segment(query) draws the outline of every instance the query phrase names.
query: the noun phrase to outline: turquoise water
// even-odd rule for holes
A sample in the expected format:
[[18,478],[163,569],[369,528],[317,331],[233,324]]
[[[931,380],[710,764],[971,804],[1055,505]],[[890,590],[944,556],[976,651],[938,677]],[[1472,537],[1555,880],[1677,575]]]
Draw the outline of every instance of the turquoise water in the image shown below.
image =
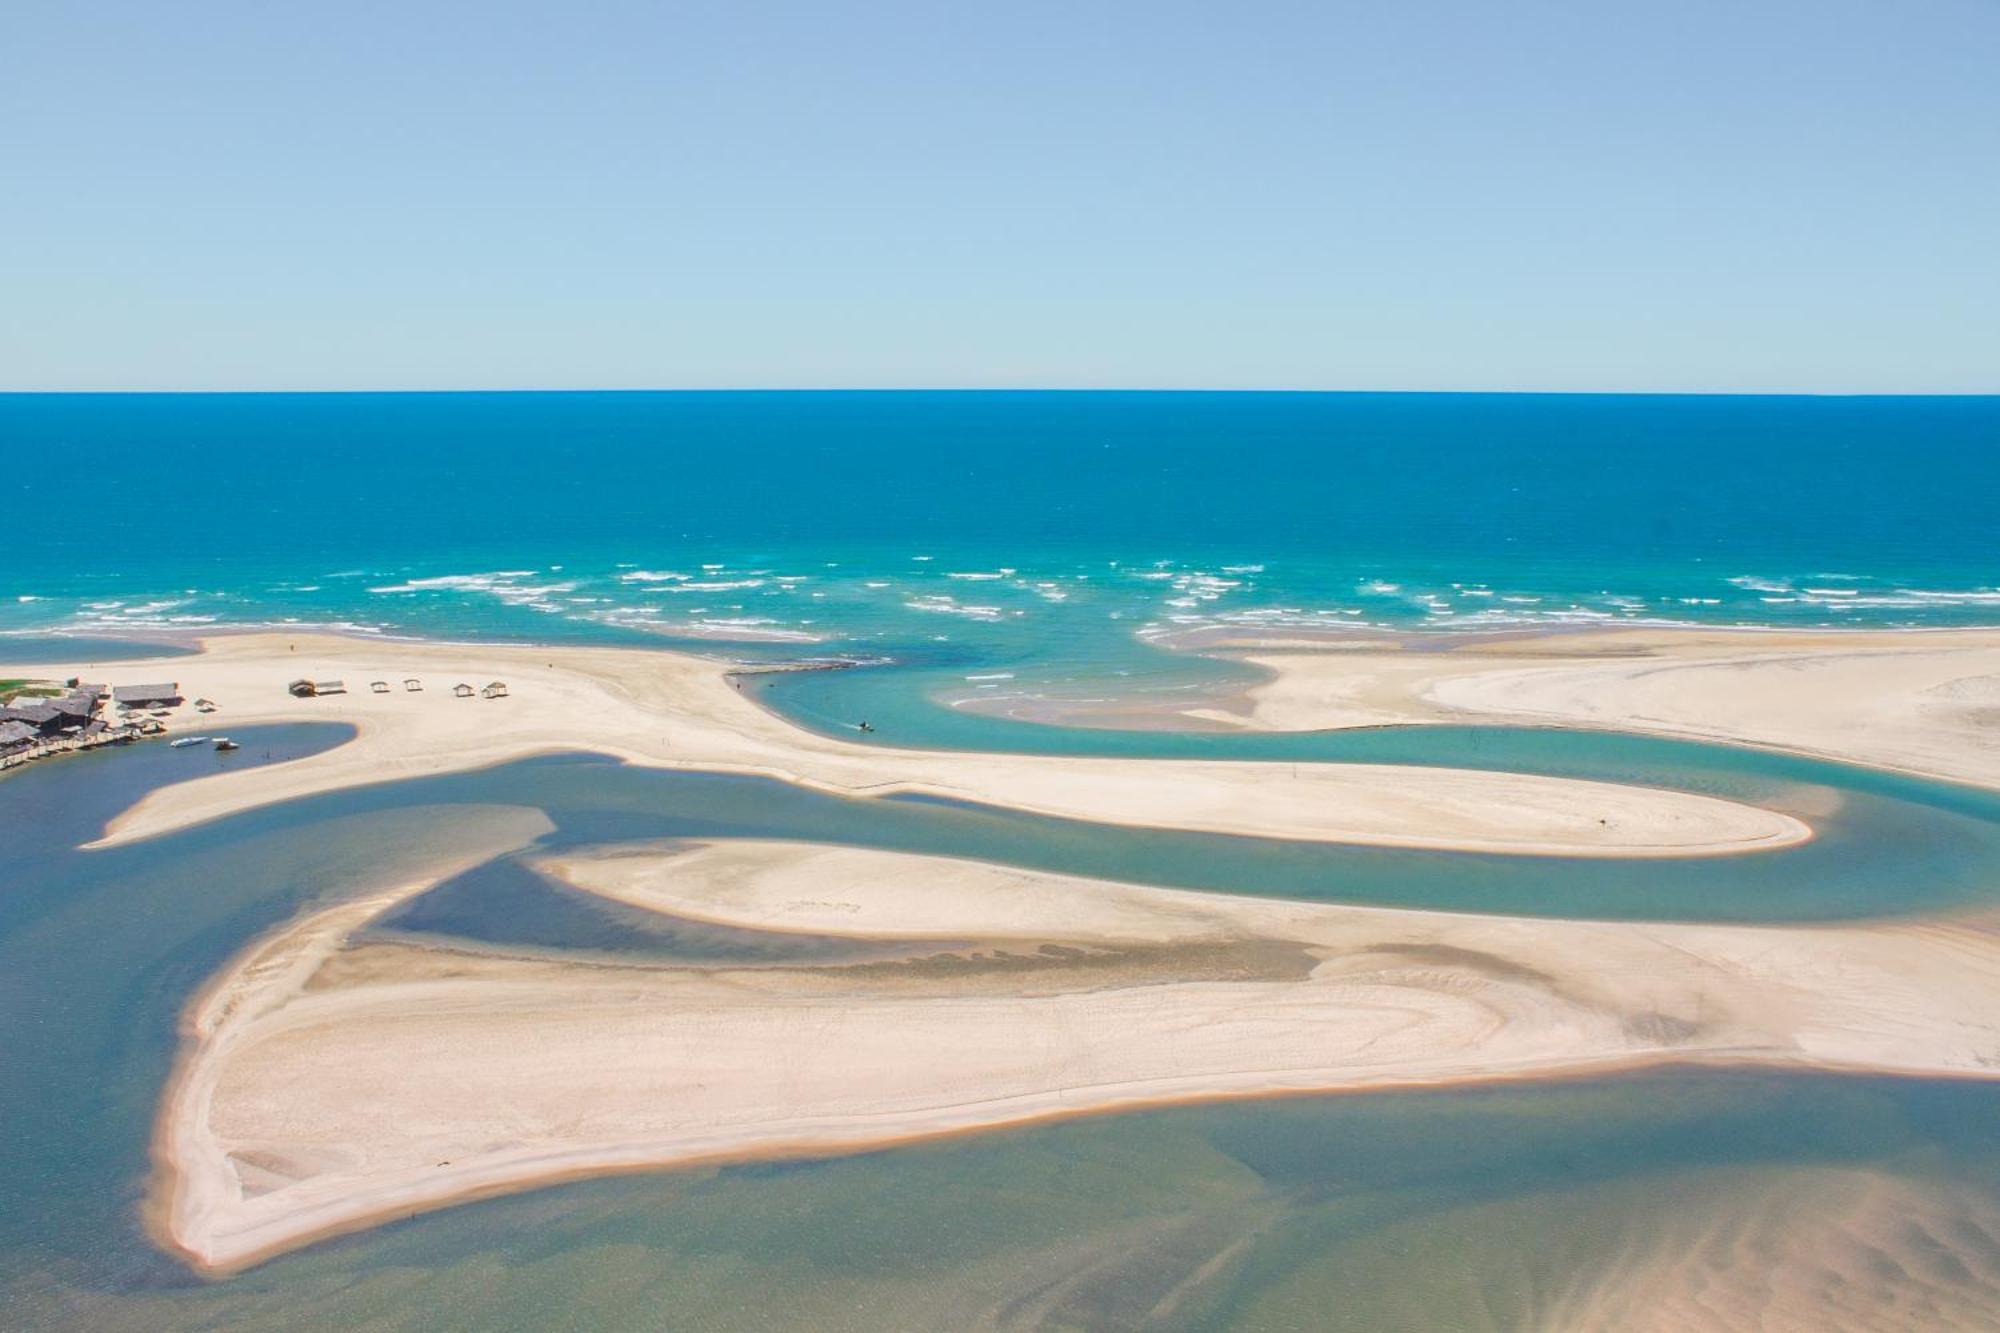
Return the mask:
[[[1994,1296],[1981,1256],[2000,1243],[1999,1094],[1985,1085],[1679,1072],[1575,1084],[1190,1108],[983,1136],[838,1160],[669,1173],[569,1186],[449,1211],[315,1247],[221,1285],[198,1282],[148,1245],[135,1224],[150,1122],[186,998],[231,952],[305,903],[390,878],[411,861],[492,835],[533,805],[554,820],[540,850],[636,837],[734,833],[818,836],[1155,875],[1197,852],[1190,843],[1045,837],[1035,821],[923,806],[835,802],[744,779],[633,772],[596,760],[560,758],[295,802],[104,853],[71,851],[129,799],[214,757],[147,746],[68,759],[0,784],[0,814],[20,853],[0,906],[0,1123],[0,1311],[9,1326],[156,1329],[271,1326],[536,1329],[548,1327],[956,1327],[976,1316],[1056,1327],[1515,1327],[1533,1324],[1560,1294],[1615,1280],[1654,1246],[1670,1257],[1684,1228],[1733,1229],[1771,1246],[1859,1183],[1899,1190],[1865,1299],[1887,1303],[1914,1284],[1975,1309]],[[508,855],[458,877],[389,928],[540,947],[745,958],[745,935],[537,912],[533,879]],[[1953,840],[1922,820],[1972,821],[1941,788],[1939,805],[1876,796],[1911,841],[1945,840],[1991,893],[1995,848]],[[339,741],[341,728],[245,730],[241,760],[268,763]],[[1469,899],[1498,859],[1409,857],[1408,875]],[[1784,853],[1715,863],[1774,867],[1752,896],[1781,887]],[[811,940],[768,945],[765,962],[824,955]],[[1929,1250],[1896,1239],[1912,1225],[1937,1229]],[[1550,886],[1565,865],[1532,863]],[[1854,1299],[1852,1273],[1827,1283]]]
[[[1804,811],[1820,836],[1789,851],[1705,861],[1562,860],[1338,847],[1093,826],[930,800],[846,801],[758,779],[630,770],[580,755],[298,800],[134,846],[80,853],[108,818],[154,785],[337,744],[340,728],[239,729],[236,755],[146,745],[64,759],[0,781],[0,1126],[0,1326],[94,1329],[265,1328],[1530,1327],[1657,1260],[1687,1259],[1719,1294],[1864,1194],[1896,1200],[1813,1250],[1809,1278],[1826,1310],[1898,1311],[1910,1327],[1976,1323],[2000,1301],[2000,1141],[1987,1085],[1681,1072],[1585,1083],[1192,1108],[1011,1132],[842,1159],[603,1180],[465,1207],[307,1249],[224,1284],[200,1283],[146,1242],[136,1223],[151,1120],[188,997],[231,953],[302,907],[519,834],[538,852],[638,839],[780,837],[898,848],[1223,892],[1528,915],[1727,921],[1823,921],[1989,908],[2000,893],[2000,796],[1962,787],[1731,747],[1556,730],[1433,728],[1272,737],[1053,727],[991,715],[1047,697],[1123,699],[1207,691],[1240,679],[1231,666],[1161,650],[1175,635],[1215,628],[1507,629],[1561,623],[1983,624],[2000,618],[1990,519],[2000,508],[2000,400],[1108,394],[583,394],[0,398],[0,435],[14,455],[89,458],[119,476],[78,520],[56,473],[17,467],[0,595],[0,655],[15,661],[130,656],[207,626],[280,623],[473,638],[686,645],[753,661],[828,657],[880,666],[751,678],[748,689],[799,723],[873,743],[1037,752],[1254,759],[1450,764],[1646,783]],[[885,957],[893,947],[712,928],[622,909],[548,883],[515,853],[486,859],[397,911],[376,930],[485,947],[774,964]],[[198,479],[198,507],[162,504]]]
[[290,618],[443,634],[598,638],[802,636],[832,651],[945,651],[978,665],[1055,655],[1098,662],[1137,630],[1215,624],[1506,626],[1575,619],[1934,624],[1992,620],[2000,603],[1989,516],[2000,509],[2000,399],[1098,393],[686,393],[584,394],[0,396],[0,436],[14,453],[125,460],[199,498],[198,511],[166,502],[142,479],[93,491],[89,519],[76,522],[52,476],[17,468],[0,629],[144,630]]

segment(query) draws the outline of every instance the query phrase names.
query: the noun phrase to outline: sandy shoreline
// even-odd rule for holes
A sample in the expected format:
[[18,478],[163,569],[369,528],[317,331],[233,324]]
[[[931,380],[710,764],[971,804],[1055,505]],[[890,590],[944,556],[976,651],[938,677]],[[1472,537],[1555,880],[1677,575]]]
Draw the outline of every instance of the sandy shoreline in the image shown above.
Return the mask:
[[[134,841],[267,804],[361,784],[473,769],[540,754],[591,750],[644,766],[763,775],[850,798],[917,793],[1077,820],[1261,837],[1536,855],[1695,856],[1767,850],[1806,841],[1811,827],[1788,814],[1694,794],[1539,776],[1410,766],[1077,758],[896,749],[853,744],[807,732],[762,709],[732,686],[725,664],[666,651],[362,641],[335,637],[256,633],[210,637],[199,655],[117,665],[116,680],[168,679],[221,706],[207,719],[185,711],[177,726],[213,731],[260,723],[323,720],[355,725],[355,739],[318,756],[159,788],[113,821],[98,846]],[[293,677],[345,679],[347,694],[298,700],[284,691]],[[506,699],[454,699],[452,686],[497,680],[510,687]],[[72,674],[104,667],[57,664],[39,674]],[[414,675],[426,683],[420,694],[401,688]],[[378,678],[393,688],[379,695],[368,688]]]
[[203,1270],[224,1273],[316,1238],[427,1208],[592,1174],[756,1156],[831,1153],[1022,1122],[1188,1101],[1571,1075],[1660,1064],[1722,1064],[1988,1078],[2000,1065],[2000,944],[1984,920],[1825,929],[1568,922],[1343,907],[1156,889],[903,853],[788,843],[734,842],[689,850],[639,846],[547,857],[538,864],[578,888],[656,911],[761,930],[962,941],[899,963],[684,967],[454,953],[406,944],[348,940],[370,917],[425,887],[412,880],[311,915],[251,947],[190,1010],[188,1045],[162,1113],[152,1219],[161,1238]]
[[1757,746],[2000,788],[2000,630],[1828,631],[1675,628],[1583,630],[1512,636],[1243,636],[1210,640],[1202,650],[1247,661],[1270,677],[1245,692],[1242,709],[1198,709],[1194,715],[1211,722],[1266,731],[1438,723],[1476,723],[1600,728]]
[[[832,1153],[1057,1117],[1201,1100],[1554,1077],[1675,1063],[1984,1078],[2000,1068],[2000,951],[1989,920],[1798,928],[1608,923],[1393,911],[1164,890],[903,853],[746,840],[696,849],[619,848],[542,857],[541,872],[630,907],[732,927],[907,945],[903,961],[741,967],[644,964],[352,938],[378,914],[426,889],[448,866],[313,913],[249,947],[190,1007],[183,1055],[161,1111],[149,1224],[163,1244],[214,1274],[387,1218],[585,1175],[760,1156]],[[246,633],[207,640],[200,655],[118,665],[114,680],[171,679],[222,706],[201,730],[310,719],[353,724],[354,740],[307,759],[160,788],[111,824],[104,843],[130,841],[315,792],[584,749],[655,767],[760,774],[853,798],[913,791],[1102,823],[1381,845],[1604,856],[1708,855],[1783,846],[1811,835],[1793,815],[1674,791],[1444,768],[1055,758],[863,747],[801,730],[750,701],[719,662],[668,652],[411,643]],[[1742,740],[1973,780],[1986,771],[1985,681],[2000,665],[2000,632],[1953,636],[1658,636],[1635,632],[1489,642],[1442,651],[1297,645],[1252,655],[1272,676],[1253,693],[1256,727],[1466,720],[1556,722]],[[344,677],[351,693],[301,701],[283,691],[293,677]],[[506,680],[507,699],[454,699],[453,684]]]

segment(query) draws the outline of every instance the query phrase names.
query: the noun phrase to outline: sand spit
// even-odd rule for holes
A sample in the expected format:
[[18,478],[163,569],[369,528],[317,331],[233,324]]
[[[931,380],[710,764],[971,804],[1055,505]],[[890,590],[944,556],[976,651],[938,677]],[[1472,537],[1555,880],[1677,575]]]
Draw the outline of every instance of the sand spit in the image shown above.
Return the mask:
[[[119,678],[167,678],[220,706],[203,729],[306,720],[351,722],[357,737],[319,756],[159,788],[112,822],[100,846],[137,840],[270,803],[367,783],[471,769],[538,754],[588,749],[647,766],[765,775],[845,796],[923,794],[1089,821],[1264,837],[1521,854],[1620,856],[1712,855],[1785,847],[1811,837],[1810,826],[1789,815],[1693,794],[1536,776],[1420,767],[1071,758],[894,749],[848,743],[795,728],[742,696],[719,661],[664,651],[463,645],[255,633],[207,638],[198,656],[118,664]],[[345,679],[348,693],[300,700],[286,693],[286,682],[299,677]],[[504,680],[508,698],[453,697],[458,683],[476,686]],[[38,668],[42,674],[105,670],[79,664]],[[420,693],[403,688],[408,677],[424,682]]]
[[1269,670],[1273,679],[1250,689],[1248,716],[1204,710],[1201,717],[1264,729],[1297,730],[1429,722],[1527,724],[1595,727],[1758,745],[1990,786],[2000,786],[2000,631],[1821,631],[1641,629],[1543,634],[1497,639],[1445,633],[1374,640],[1355,636],[1323,640],[1239,638],[1209,645]]
[[157,1235],[201,1269],[224,1273],[323,1236],[451,1203],[595,1173],[763,1155],[829,1153],[1041,1119],[1188,1100],[1549,1076],[1686,1061],[1990,1078],[2000,1065],[2000,946],[1983,921],[1808,929],[1548,921],[1339,907],[1157,889],[900,853],[784,843],[741,842],[692,849],[631,847],[545,857],[539,866],[581,888],[654,910],[751,928],[874,936],[944,935],[973,942],[946,955],[852,965],[668,966],[480,953],[348,938],[362,922],[422,888],[407,883],[300,920],[245,952],[194,1006],[182,1063],[161,1112],[153,1212]]

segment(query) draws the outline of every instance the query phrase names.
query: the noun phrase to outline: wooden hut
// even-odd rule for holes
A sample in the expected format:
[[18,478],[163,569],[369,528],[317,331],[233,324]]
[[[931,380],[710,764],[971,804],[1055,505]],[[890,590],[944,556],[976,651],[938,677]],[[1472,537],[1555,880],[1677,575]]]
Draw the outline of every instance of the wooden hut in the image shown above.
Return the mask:
[[122,707],[144,709],[178,706],[183,700],[176,683],[116,686],[112,691],[114,702]]
[[488,684],[480,693],[487,699],[503,698],[508,696],[507,686],[502,682],[495,681]]
[[404,680],[404,688],[409,692],[421,692],[423,688],[421,680],[416,678],[409,678]]
[[313,697],[317,693],[315,683],[306,679],[295,679],[288,684],[287,689],[294,697],[307,698]]
[[40,735],[56,735],[66,725],[76,720],[56,707],[53,701],[23,698],[0,710],[0,721],[22,724]]
[[347,692],[343,681],[339,679],[321,680],[313,682],[315,695],[326,695],[343,694]]
[[383,680],[377,680],[370,683],[371,692],[379,694],[390,692],[390,686],[388,682]]
[[456,698],[470,698],[475,696],[476,690],[470,683],[459,683],[452,688]]

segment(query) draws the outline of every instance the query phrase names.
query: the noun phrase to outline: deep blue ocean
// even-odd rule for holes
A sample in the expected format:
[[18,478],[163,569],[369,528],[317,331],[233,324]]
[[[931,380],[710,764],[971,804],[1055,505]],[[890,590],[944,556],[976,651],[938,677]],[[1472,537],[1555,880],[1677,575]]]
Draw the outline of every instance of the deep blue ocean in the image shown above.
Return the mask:
[[224,623],[315,622],[434,634],[765,642],[892,654],[935,643],[1098,655],[1139,636],[1209,624],[1482,628],[1592,621],[1938,625],[2000,621],[2000,399],[1025,392],[683,393],[0,396],[9,538],[0,571],[0,631],[141,634]]

